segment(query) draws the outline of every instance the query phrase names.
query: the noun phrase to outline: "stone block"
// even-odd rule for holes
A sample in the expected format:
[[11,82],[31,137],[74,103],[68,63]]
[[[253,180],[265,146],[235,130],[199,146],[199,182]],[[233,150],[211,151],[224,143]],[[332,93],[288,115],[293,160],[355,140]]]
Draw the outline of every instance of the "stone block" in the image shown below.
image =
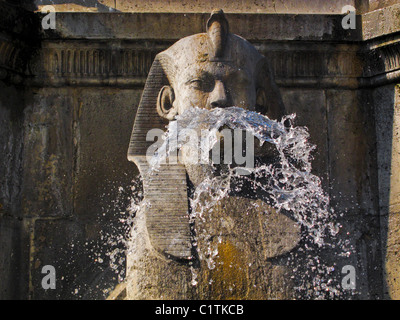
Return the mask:
[[73,162],[74,153],[73,146],[73,134],[72,109],[73,103],[70,90],[66,89],[57,90],[45,89],[39,89],[25,111],[25,121],[24,125],[25,133],[24,141],[23,162],[24,169],[23,176],[22,199],[22,211],[25,216],[70,216],[72,212],[72,196]]
[[141,90],[126,90],[112,89],[104,90],[100,96],[98,90],[94,89],[77,90],[77,99],[75,107],[75,125],[74,142],[76,150],[75,161],[75,193],[74,198],[76,215],[83,219],[91,220],[106,214],[111,215],[127,209],[129,202],[131,182],[137,177],[138,171],[136,166],[127,160],[127,153],[132,127],[140,97]]
[[[175,41],[186,36],[206,31],[204,27],[210,14],[204,13],[163,13],[146,12],[118,14],[107,14],[95,15],[91,13],[70,14],[66,12],[59,12],[57,16],[57,32],[47,32],[42,35],[47,39],[57,39],[61,37],[65,39],[98,39],[161,40]],[[227,13],[227,17],[231,26],[231,32],[239,35],[250,41],[281,40],[301,40],[305,41],[340,40],[344,42],[357,40],[361,38],[361,28],[344,30],[341,25],[343,15],[306,14],[302,15],[296,14],[265,14],[255,13],[250,15],[232,14]],[[358,25],[361,25],[360,17],[358,16]],[[267,24],[270,28],[264,28]]]
[[0,83],[0,171],[0,211],[7,215],[16,216],[20,215],[19,211],[21,180],[21,160],[23,127],[23,119],[24,93],[12,86],[7,86]]
[[387,214],[389,211],[392,178],[396,179],[396,176],[392,176],[392,155],[397,156],[392,152],[393,148],[393,135],[397,133],[394,130],[395,119],[394,116],[395,93],[394,86],[389,85],[380,87],[374,90],[372,95],[375,111],[375,115],[377,147],[377,169],[379,181],[379,203],[381,214]]
[[21,271],[19,262],[21,258],[21,244],[20,240],[21,222],[16,219],[8,217],[4,217],[0,215],[0,251],[1,255],[0,260],[0,300],[20,299],[20,284],[19,279]]
[[[100,0],[95,6],[95,3],[81,0],[73,3],[62,4],[58,4],[54,1],[56,9],[60,11],[84,12],[88,11],[93,12],[108,12],[112,11],[135,12],[207,12],[214,8],[222,8],[225,12],[234,13],[321,13],[340,14],[342,6],[349,5],[356,7],[356,1],[352,0],[339,0],[327,3],[325,0],[314,0],[316,1],[304,0],[278,2],[270,0],[234,1],[228,2],[224,0],[205,0],[201,1],[195,0],[180,1],[176,0],[166,2],[162,0],[154,0],[150,2],[139,0],[134,1],[128,0]],[[42,5],[42,1],[35,0],[36,3],[41,9]]]
[[383,221],[387,221],[387,225],[382,227],[384,231],[385,229],[387,233],[386,244],[386,253],[385,258],[384,273],[386,285],[385,297],[390,299],[399,300],[400,298],[400,281],[399,283],[400,275],[400,213],[391,214]]
[[[34,222],[34,229],[32,235],[31,246],[30,275],[31,273],[30,290],[31,298],[36,300],[49,299],[104,299],[108,296],[108,291],[118,283],[118,276],[110,266],[106,258],[104,244],[99,240],[100,236],[100,232],[95,233],[90,231],[92,227],[76,221],[61,219],[39,219]],[[42,284],[42,280],[48,273],[42,273],[42,268],[47,265],[54,266],[56,274],[56,289],[43,289]],[[97,226],[98,232],[101,227]]]
[[399,17],[400,13],[400,3],[395,3],[395,4],[379,9],[379,6],[372,4],[371,9],[378,9],[380,10],[375,10],[364,15],[362,21],[363,40],[367,40],[377,38],[377,37],[397,32],[400,30],[400,21]]
[[325,191],[328,192],[328,128],[327,121],[326,100],[324,90],[286,89],[281,89],[282,98],[284,102],[287,114],[295,113],[296,115],[295,126],[305,126],[308,128],[310,135],[310,143],[314,144],[316,148],[313,154],[314,158],[312,162],[314,174],[321,178],[322,184]]
[[331,205],[340,211],[369,214],[377,214],[375,206],[376,197],[374,197],[376,182],[374,179],[373,168],[375,159],[373,154],[369,151],[373,150],[375,143],[375,136],[373,128],[373,110],[370,104],[361,99],[357,91],[343,90],[329,90],[325,93],[327,98],[328,126],[329,172],[331,189],[330,193],[331,197]]

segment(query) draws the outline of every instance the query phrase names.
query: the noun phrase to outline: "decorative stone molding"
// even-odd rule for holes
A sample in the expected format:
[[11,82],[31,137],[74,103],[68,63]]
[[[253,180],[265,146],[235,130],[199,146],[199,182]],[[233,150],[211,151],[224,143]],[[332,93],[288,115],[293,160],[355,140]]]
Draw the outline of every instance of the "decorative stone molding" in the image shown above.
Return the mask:
[[[37,61],[28,66],[28,58],[40,42],[26,31],[33,28],[41,14],[34,14],[4,2],[0,2],[0,8],[7,9],[9,13],[0,23],[1,32],[0,41],[0,78],[4,79],[8,78],[17,83],[32,70],[33,79],[28,79],[27,84],[42,86],[60,86],[67,85],[80,86],[113,85],[126,87],[143,86],[148,72],[155,55],[173,43],[175,38],[202,31],[201,26],[205,18],[203,14],[173,14],[175,20],[179,26],[179,32],[158,35],[157,23],[171,21],[172,14],[148,13],[115,15],[111,20],[108,15],[96,14],[96,21],[92,21],[93,17],[85,13],[60,13],[57,17],[57,30],[53,32],[42,31],[42,48]],[[338,87],[353,88],[383,83],[400,78],[399,63],[399,45],[396,39],[372,38],[368,36],[373,25],[371,21],[379,16],[392,17],[399,9],[398,4],[390,7],[364,14],[362,18],[363,34],[341,32],[334,26],[339,23],[340,15],[301,15],[297,18],[290,15],[272,15],[254,14],[250,22],[246,17],[236,14],[228,15],[229,20],[233,20],[233,28],[244,23],[249,24],[247,29],[240,28],[247,38],[257,46],[261,53],[268,57],[279,86],[322,87]],[[282,23],[277,22],[289,19],[294,23],[301,23],[302,27],[293,34],[289,34]],[[271,19],[276,20],[272,25],[279,26],[278,30],[268,30],[268,34],[259,34],[259,27]],[[116,25],[126,25],[125,31],[115,32]],[[148,30],[149,22],[155,23],[155,30]],[[307,25],[313,25],[320,33],[311,30]],[[365,37],[365,45],[358,40]],[[186,24],[190,17],[191,25]],[[340,39],[341,43],[331,42]],[[288,41],[299,39],[303,41]]]
[[[36,77],[34,81],[35,85],[52,86],[74,85],[79,86],[103,85],[134,86],[143,86],[152,63],[156,54],[169,46],[172,42],[159,43],[147,40],[141,46],[132,42],[110,41],[106,42],[97,40],[85,41],[80,40],[58,41],[53,42],[48,40],[43,43],[40,57],[32,68]],[[278,84],[282,86],[298,86],[357,87],[357,79],[361,74],[362,70],[357,60],[358,45],[350,44],[345,44],[339,47],[332,44],[317,43],[295,44],[284,42],[270,44],[266,42],[259,42],[255,44],[259,51],[269,59]]]
[[364,64],[363,73],[363,83],[369,85],[376,85],[399,80],[400,78],[400,36],[392,37],[388,39],[381,39],[378,41],[372,41],[366,44],[364,51],[362,52]]
[[116,50],[100,48],[80,48],[76,49],[72,48],[60,49],[49,48],[45,54],[48,58],[46,67],[45,68],[49,75],[55,77],[67,77],[72,75],[76,77],[92,77],[99,78],[107,76],[115,76],[138,77],[146,76],[155,57],[155,52],[151,50],[141,49],[130,49]]
[[[259,42],[255,44],[259,51],[269,59],[278,86],[289,87],[356,88],[362,86],[369,86],[394,81],[400,78],[400,42],[395,39],[382,39],[378,42],[374,41],[368,42],[360,48],[360,43],[346,44],[337,44],[314,42],[300,44],[283,41],[271,43],[265,42]],[[170,41],[162,43],[147,40],[141,46],[131,42],[111,41],[107,42],[96,40],[86,41],[78,40],[74,41],[70,40],[63,42],[47,41],[43,43],[39,59],[31,67],[35,76],[32,84],[43,86],[62,86],[66,85],[81,86],[115,85],[125,87],[143,86],[147,75],[156,54],[170,45]],[[0,64],[7,63],[15,69],[18,65],[22,71],[23,66],[15,56],[21,51],[12,48],[12,44],[8,43],[0,46],[1,57]]]
[[25,71],[26,63],[23,58],[24,58],[24,48],[18,46],[14,43],[10,41],[4,40],[0,40],[0,67],[3,71],[2,70],[3,79],[6,74],[11,72],[23,74]]
[[266,44],[261,46],[260,52],[268,58],[275,75],[276,81],[279,86],[290,87],[343,87],[354,88],[358,86],[358,78],[361,76],[362,70],[358,55],[359,44],[341,44],[341,45],[326,43],[308,43],[300,44],[283,42],[279,44],[268,45]]
[[36,77],[35,82],[45,86],[60,85],[129,85],[143,85],[155,56],[163,48],[156,45],[147,43],[143,46],[133,45],[122,45],[118,43],[92,43],[77,41],[79,42],[54,43],[44,42],[39,60],[34,66]]

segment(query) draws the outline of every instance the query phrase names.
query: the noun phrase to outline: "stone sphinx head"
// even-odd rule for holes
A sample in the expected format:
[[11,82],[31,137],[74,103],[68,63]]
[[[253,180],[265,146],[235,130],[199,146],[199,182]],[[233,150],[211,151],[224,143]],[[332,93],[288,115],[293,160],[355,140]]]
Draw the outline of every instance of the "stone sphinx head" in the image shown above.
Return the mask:
[[[228,23],[222,10],[212,12],[206,26],[207,32],[193,35],[182,39],[156,56],[148,76],[137,113],[128,152],[128,159],[136,163],[141,173],[147,169],[146,152],[152,141],[146,141],[146,135],[149,130],[157,128],[165,129],[166,124],[187,109],[196,107],[209,109],[235,106],[267,115],[270,119],[278,119],[283,115],[284,109],[279,92],[275,84],[266,58],[258,52],[254,46],[239,36],[230,33]],[[188,216],[187,179],[186,168],[181,164],[164,165],[157,177],[148,181],[144,180],[144,196],[153,203],[146,215],[147,230],[153,247],[169,257],[179,259],[189,259],[191,255],[190,232]]]
[[207,23],[207,33],[193,35],[182,39],[165,51],[159,54],[156,59],[165,71],[169,83],[161,88],[158,96],[157,105],[158,114],[165,119],[172,120],[177,114],[181,114],[188,108],[196,107],[209,109],[217,107],[226,107],[235,106],[267,114],[272,118],[276,118],[281,115],[282,107],[277,90],[272,80],[266,59],[247,41],[236,35],[229,33],[229,25],[222,11],[214,11]]

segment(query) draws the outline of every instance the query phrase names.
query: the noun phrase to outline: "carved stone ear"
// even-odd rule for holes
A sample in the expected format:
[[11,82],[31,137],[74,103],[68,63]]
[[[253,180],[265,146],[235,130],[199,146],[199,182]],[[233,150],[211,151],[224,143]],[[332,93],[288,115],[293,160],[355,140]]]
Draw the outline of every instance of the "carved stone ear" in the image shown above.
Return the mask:
[[157,111],[160,116],[164,118],[172,121],[177,114],[177,111],[175,107],[174,109],[173,103],[175,99],[174,91],[173,91],[172,87],[168,86],[163,86],[160,91],[158,95],[157,102]]
[[256,112],[266,115],[268,112],[267,99],[265,91],[263,88],[258,88],[256,92]]

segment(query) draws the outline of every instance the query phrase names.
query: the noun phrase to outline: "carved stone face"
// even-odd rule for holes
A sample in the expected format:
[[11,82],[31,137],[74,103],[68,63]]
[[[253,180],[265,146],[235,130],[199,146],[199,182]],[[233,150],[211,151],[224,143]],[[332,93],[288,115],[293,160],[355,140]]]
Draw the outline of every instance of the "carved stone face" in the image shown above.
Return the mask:
[[[266,58],[259,53],[253,45],[239,36],[229,33],[229,25],[222,11],[213,12],[207,23],[207,32],[190,36],[180,40],[163,52],[157,54],[149,73],[136,116],[128,152],[128,159],[136,163],[142,174],[147,172],[148,164],[146,158],[146,152],[153,142],[145,139],[150,129],[164,129],[167,123],[189,108],[221,108],[235,106],[267,115],[270,119],[278,119],[285,113],[279,91],[274,81]],[[145,197],[153,206],[146,216],[149,238],[156,249],[170,257],[178,259],[189,259],[191,255],[191,233],[188,222],[187,176],[194,185],[212,172],[207,165],[192,165],[185,163],[164,166],[157,176],[144,182],[145,187]],[[173,202],[173,206],[164,206],[168,202]]]
[[279,119],[284,113],[284,108],[279,91],[275,83],[266,58],[258,52],[252,44],[239,36],[229,33],[229,25],[222,11],[213,12],[207,23],[207,33],[197,34],[183,38],[161,53],[157,54],[149,73],[138,110],[132,134],[131,142],[128,152],[128,159],[137,163],[145,157],[147,149],[153,142],[146,141],[146,135],[149,130],[154,128],[165,129],[166,122],[174,119],[176,115],[181,114],[187,109],[195,107],[211,109],[213,108],[235,106],[261,113],[272,119]]
[[234,63],[224,62],[213,62],[207,61],[195,64],[183,71],[176,81],[175,88],[175,95],[174,108],[176,108],[178,114],[182,114],[187,108],[196,107],[210,109],[218,107],[222,108],[232,106],[238,106],[244,108],[251,108],[255,106],[256,98],[256,90],[254,80],[252,76],[248,70],[242,69]]
[[157,56],[169,80],[169,84],[161,89],[158,97],[157,110],[160,116],[172,121],[177,114],[182,114],[186,109],[194,107],[210,109],[218,107],[222,108],[234,106],[267,114],[273,118],[278,118],[282,111],[282,104],[277,98],[277,93],[265,58],[246,40],[236,35],[230,34],[228,24],[223,13],[219,11],[212,14],[207,24],[207,33],[194,35],[180,40],[168,49]]

